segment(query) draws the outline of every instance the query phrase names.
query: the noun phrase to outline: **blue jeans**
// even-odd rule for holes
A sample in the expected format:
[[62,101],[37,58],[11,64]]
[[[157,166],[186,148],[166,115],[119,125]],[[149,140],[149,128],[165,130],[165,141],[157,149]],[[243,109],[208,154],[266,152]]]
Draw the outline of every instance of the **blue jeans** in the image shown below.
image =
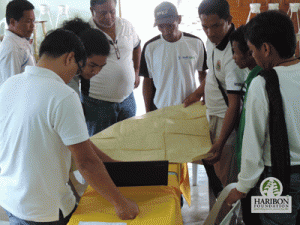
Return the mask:
[[97,133],[122,120],[132,117],[136,115],[136,104],[133,92],[123,102],[119,103],[109,102],[96,99],[87,96],[82,94],[81,96],[81,100],[83,104],[87,126],[88,128],[89,136],[92,136]]
[[[260,219],[262,225],[296,225],[296,222],[298,211],[300,208],[300,173],[291,173],[290,176],[291,176],[290,191],[289,195],[292,197],[292,213],[265,213],[259,214]],[[262,179],[273,176],[272,175],[271,170],[269,169],[265,170]],[[258,183],[255,189],[256,189],[256,196],[260,196],[261,195],[259,190],[260,182],[258,182]]]
[[9,218],[9,221],[10,225],[66,225],[69,221],[72,215],[76,209],[77,208],[77,204],[75,207],[69,215],[65,217],[64,218],[60,209],[59,214],[59,219],[58,221],[48,222],[37,222],[24,220],[19,218],[15,216],[9,212],[5,210],[5,211]]

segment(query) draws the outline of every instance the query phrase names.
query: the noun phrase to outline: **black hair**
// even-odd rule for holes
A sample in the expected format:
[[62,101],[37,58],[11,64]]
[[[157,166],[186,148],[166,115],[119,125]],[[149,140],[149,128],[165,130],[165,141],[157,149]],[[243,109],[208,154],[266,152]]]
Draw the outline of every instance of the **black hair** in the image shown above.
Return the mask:
[[278,11],[273,10],[265,12],[259,14],[250,20],[246,27],[245,37],[247,41],[249,41],[259,50],[264,43],[269,43],[276,49],[278,53],[281,58],[288,58],[292,57],[295,53],[296,45],[296,39],[294,27],[293,23],[289,17],[285,13]]
[[241,52],[245,54],[246,53],[249,51],[249,48],[246,41],[244,34],[245,30],[245,26],[243,25],[240,26],[240,27],[235,30],[230,34],[229,38],[231,42],[236,41],[238,43],[238,47]]
[[[94,7],[96,5],[101,5],[109,1],[110,0],[90,0],[90,7]],[[114,1],[117,5],[117,0],[115,0]]]
[[108,40],[104,33],[97,29],[90,28],[90,29],[85,30],[79,34],[79,36],[82,41],[84,45],[86,50],[87,56],[96,55],[108,56],[110,52],[110,45]]
[[57,30],[49,31],[47,34],[45,38],[42,42],[40,46],[39,53],[39,57],[40,57],[45,54],[48,56],[52,57],[57,58],[61,56],[66,53],[74,52],[75,54],[75,59],[77,63],[82,61],[83,63],[82,67],[85,66],[87,57],[85,49],[83,44],[79,37],[74,33],[74,32],[62,29],[55,29]]
[[83,31],[91,28],[91,25],[87,22],[83,21],[81,18],[77,17],[75,18],[70,20],[64,21],[61,28],[67,30],[69,30],[73,32],[77,35]]
[[81,40],[82,41],[86,51],[87,57],[89,57],[93,55],[97,55],[108,56],[110,51],[110,45],[108,40],[104,33],[97,29],[91,28],[90,24],[77,17],[71,20],[65,21],[62,26],[62,29],[69,30],[73,32],[77,35],[78,35]]
[[227,20],[230,16],[230,8],[228,2],[225,0],[203,0],[200,4],[198,8],[198,12],[199,16],[203,14],[206,15],[211,15],[215,14],[219,16],[220,20],[221,19]]
[[33,10],[34,8],[33,4],[26,0],[13,0],[9,2],[6,7],[6,21],[9,26],[10,22],[10,19],[14,19],[17,21],[19,21],[23,16],[23,12],[29,10]]

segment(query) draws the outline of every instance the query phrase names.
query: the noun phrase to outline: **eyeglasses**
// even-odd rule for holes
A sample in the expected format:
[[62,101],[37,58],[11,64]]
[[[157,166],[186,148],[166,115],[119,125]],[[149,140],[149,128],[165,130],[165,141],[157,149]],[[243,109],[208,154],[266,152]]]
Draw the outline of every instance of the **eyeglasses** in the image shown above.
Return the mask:
[[114,46],[112,47],[114,47],[117,58],[118,59],[120,59],[120,53],[117,43],[117,41],[113,42],[114,41],[109,41],[110,44]]

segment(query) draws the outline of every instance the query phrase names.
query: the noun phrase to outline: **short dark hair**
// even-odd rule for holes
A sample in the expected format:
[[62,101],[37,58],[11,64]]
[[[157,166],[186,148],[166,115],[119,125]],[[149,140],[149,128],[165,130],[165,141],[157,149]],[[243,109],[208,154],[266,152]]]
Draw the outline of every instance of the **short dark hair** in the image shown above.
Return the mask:
[[61,56],[66,53],[74,52],[75,54],[75,59],[77,63],[82,61],[83,63],[82,67],[83,66],[85,66],[87,57],[85,49],[81,40],[80,39],[74,32],[62,29],[55,29],[57,30],[49,31],[47,34],[45,38],[42,42],[40,46],[39,53],[39,57],[42,57],[44,54],[51,57],[57,58]]
[[[90,0],[90,7],[94,7],[96,5],[101,5],[109,1],[110,0]],[[116,4],[117,4],[117,0],[114,0]]]
[[76,18],[70,20],[64,21],[61,28],[67,30],[69,30],[73,32],[77,35],[83,31],[91,28],[91,25],[87,22],[83,21],[81,18],[77,17],[74,17]]
[[87,57],[89,57],[93,55],[97,55],[108,56],[110,51],[110,47],[109,42],[107,38],[104,33],[97,29],[91,28],[90,24],[89,23],[84,21],[80,18],[76,17],[76,18],[64,22],[62,28],[62,29],[69,30],[73,32],[77,35],[78,35],[81,40],[82,41],[86,51]]
[[230,34],[229,38],[231,42],[236,41],[238,43],[238,47],[241,52],[245,54],[246,53],[249,51],[249,48],[246,41],[244,34],[245,30],[245,26],[243,25],[240,26],[240,27],[235,30]]
[[10,18],[11,20],[12,18],[18,21],[23,17],[23,12],[29,10],[33,10],[34,8],[33,4],[26,0],[13,0],[9,2],[6,7],[6,21],[9,26],[10,22]]
[[104,33],[97,29],[90,28],[90,29],[85,30],[79,34],[79,36],[83,43],[85,47],[86,51],[88,57],[92,55],[97,55],[108,56],[110,52],[110,45],[108,40]]
[[281,58],[288,58],[292,57],[295,53],[296,45],[296,39],[294,27],[293,23],[289,17],[283,12],[273,10],[271,11],[263,12],[252,18],[246,26],[246,30],[245,35],[246,40],[251,42],[257,49],[260,49],[263,43],[270,43],[276,49],[278,53]]
[[230,8],[228,2],[225,0],[203,0],[200,4],[198,8],[198,12],[199,16],[203,14],[206,15],[211,15],[215,14],[219,16],[220,20],[221,19],[227,20],[230,16]]

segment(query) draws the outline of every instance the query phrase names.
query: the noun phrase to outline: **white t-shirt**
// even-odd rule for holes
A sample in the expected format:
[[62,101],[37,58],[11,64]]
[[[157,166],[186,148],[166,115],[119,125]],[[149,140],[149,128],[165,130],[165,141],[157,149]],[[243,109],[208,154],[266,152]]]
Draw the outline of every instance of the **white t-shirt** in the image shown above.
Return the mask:
[[75,197],[68,183],[71,163],[71,153],[66,146],[72,145],[86,141],[89,137],[80,101],[78,95],[69,87],[64,82],[57,74],[45,68],[28,66],[22,74],[9,78],[0,88],[0,194],[0,205],[17,217],[26,220],[40,222],[55,221],[59,219],[59,209],[66,217],[75,206]]
[[20,37],[12,32],[7,30],[3,40],[0,45],[0,87],[5,81],[5,80],[14,75],[24,72],[26,65],[35,66],[35,61],[31,46],[28,40]]
[[172,43],[167,41],[160,35],[157,36],[145,43],[142,53],[140,71],[140,75],[145,77],[152,78],[156,89],[154,99],[154,103],[157,108],[161,108],[174,105],[182,104],[185,98],[196,90],[195,73],[197,71],[204,71],[207,69],[206,62],[206,53],[203,42],[197,37],[187,33],[182,33],[181,38],[177,41]]
[[[82,85],[81,89],[83,94],[93,98],[105,101],[121,103],[124,100],[133,92],[135,79],[135,73],[133,63],[133,50],[140,45],[140,40],[133,27],[130,22],[124,19],[120,18],[116,18],[115,26],[116,26],[116,45],[110,45],[110,53],[107,59],[107,63],[100,72],[89,80],[82,81],[81,85]],[[93,28],[99,29],[94,22],[92,18],[89,22]],[[117,58],[116,51],[115,47],[118,47],[120,54],[120,59]],[[111,37],[104,32],[110,42],[112,42]]]
[[209,70],[206,77],[205,90],[205,103],[207,107],[207,114],[211,116],[217,116],[223,118],[225,117],[225,114],[228,108],[225,102],[222,94],[218,86],[216,78],[217,77],[221,84],[224,90],[228,93],[238,93],[240,90],[249,72],[245,69],[241,69],[237,66],[232,57],[232,46],[229,40],[229,36],[231,32],[230,30],[229,32],[219,45],[215,45],[208,39],[206,44],[208,57],[207,62]]
[[[238,177],[237,189],[242,192],[246,193],[255,186],[261,175],[264,169],[264,166],[271,166],[270,145],[269,120],[269,102],[267,93],[265,87],[265,79],[259,75],[258,77],[254,78],[248,91],[246,106],[246,119],[243,142],[242,149],[242,158],[241,171]],[[278,75],[284,110],[287,129],[291,161],[291,166],[296,165],[300,165],[300,99],[299,95],[300,83],[300,62],[298,64],[286,67],[284,66],[279,66],[274,68]]]

